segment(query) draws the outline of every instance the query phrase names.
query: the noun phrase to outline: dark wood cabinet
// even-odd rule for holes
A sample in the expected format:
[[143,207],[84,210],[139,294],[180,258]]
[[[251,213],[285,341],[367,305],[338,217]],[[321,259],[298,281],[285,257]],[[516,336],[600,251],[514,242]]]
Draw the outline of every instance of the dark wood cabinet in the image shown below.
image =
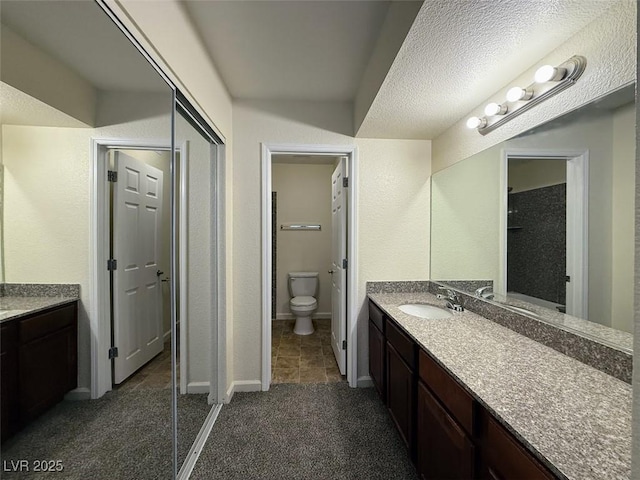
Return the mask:
[[414,418],[414,400],[415,384],[414,373],[391,344],[387,342],[386,354],[387,386],[387,406],[391,416],[402,438],[410,453],[412,452],[413,442]]
[[381,398],[385,401],[386,397],[385,370],[385,339],[383,333],[378,329],[373,321],[369,321],[369,371],[373,384]]
[[482,416],[482,452],[480,474],[478,478],[485,480],[504,480],[515,479],[538,480],[551,480],[556,478],[553,474],[528,452],[524,448],[510,433],[485,411]]
[[475,449],[472,441],[462,428],[457,423],[423,383],[419,381],[418,385],[417,408],[417,433],[416,440],[418,453],[417,458],[417,466],[420,477],[425,480],[466,480],[474,478]]
[[389,321],[385,325],[386,339],[386,382],[387,388],[386,392],[387,406],[404,442],[409,450],[411,458],[414,459],[415,408],[415,393],[416,389],[415,368],[416,343],[409,337],[393,322]]
[[0,419],[4,440],[35,418],[63,399],[64,395],[77,386],[77,302],[59,307],[56,307],[28,316],[5,322],[2,326],[2,418]]
[[506,480],[547,480],[558,478],[540,462],[483,407],[474,398],[440,363],[416,343],[397,322],[387,316],[374,304],[369,302],[369,369],[374,385],[380,394],[416,466],[421,479],[455,480],[459,479]]
[[0,353],[0,405],[1,411],[0,415],[1,435],[1,440],[3,441],[15,433],[19,427],[19,403],[18,380],[18,326],[16,322],[9,321],[2,324],[0,331],[0,340],[1,344]]

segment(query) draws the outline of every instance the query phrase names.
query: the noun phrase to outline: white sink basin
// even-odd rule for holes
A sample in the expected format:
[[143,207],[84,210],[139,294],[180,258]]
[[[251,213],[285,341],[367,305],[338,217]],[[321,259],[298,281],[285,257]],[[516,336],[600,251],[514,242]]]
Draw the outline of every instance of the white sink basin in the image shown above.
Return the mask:
[[448,311],[441,308],[430,305],[422,304],[403,304],[398,307],[401,311],[407,314],[418,317],[428,319],[443,319],[451,317],[452,313]]

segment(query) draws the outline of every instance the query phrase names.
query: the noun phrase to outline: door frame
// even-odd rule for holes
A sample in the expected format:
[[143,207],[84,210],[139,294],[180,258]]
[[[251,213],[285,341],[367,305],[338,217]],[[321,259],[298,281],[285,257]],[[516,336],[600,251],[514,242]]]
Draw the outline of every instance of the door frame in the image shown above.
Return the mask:
[[311,155],[344,156],[349,157],[347,175],[349,179],[349,185],[347,189],[347,254],[348,262],[346,295],[347,303],[346,319],[347,357],[347,379],[350,387],[357,387],[358,336],[357,327],[358,305],[357,298],[358,276],[357,241],[358,237],[357,226],[357,212],[358,184],[357,180],[358,164],[358,151],[356,145],[296,144],[281,144],[261,143],[262,180],[261,178],[262,267],[262,358],[261,387],[263,391],[268,391],[271,383],[271,306],[272,284],[272,229],[271,225],[272,205],[271,199],[272,185],[272,156],[280,154],[297,155]]
[[566,293],[566,300],[567,310],[571,309],[571,315],[586,319],[588,318],[588,264],[589,160],[589,150],[555,149],[533,149],[509,148],[502,150],[502,160],[500,170],[500,195],[499,276],[495,291],[506,296],[507,288],[507,259],[508,163],[509,158],[539,158],[545,160],[551,160],[566,161],[567,169],[567,198],[566,237],[567,245],[571,245],[571,256],[567,250],[567,265],[572,272],[572,278]]
[[[111,316],[109,272],[105,266],[109,255],[109,193],[107,177],[108,165],[107,153],[110,146],[122,149],[171,151],[171,145],[163,142],[123,139],[92,138],[91,143],[92,152],[90,201],[91,209],[91,231],[90,235],[91,253],[91,290],[90,294],[91,304],[89,315],[91,336],[91,388],[90,395],[92,399],[99,398],[112,389],[111,361],[106,354],[111,346]],[[180,241],[178,254],[181,259],[186,257],[186,240],[187,236],[186,223],[180,222],[178,234],[185,241]],[[180,290],[180,319],[186,323],[187,286],[185,283]],[[177,194],[180,200],[181,218],[186,218],[186,182],[181,182]],[[176,149],[181,152],[179,165],[181,180],[186,178],[187,158],[181,153],[186,151],[186,144]],[[183,261],[179,266],[178,278],[186,278],[186,265]],[[176,280],[172,274],[170,281],[170,290],[174,291]],[[180,362],[188,361],[182,348]]]

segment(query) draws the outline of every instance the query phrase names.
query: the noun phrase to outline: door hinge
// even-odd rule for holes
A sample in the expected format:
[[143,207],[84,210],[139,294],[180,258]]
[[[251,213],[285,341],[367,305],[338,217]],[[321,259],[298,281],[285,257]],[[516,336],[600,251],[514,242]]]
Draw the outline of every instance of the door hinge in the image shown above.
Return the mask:
[[108,171],[108,175],[107,176],[108,182],[117,182],[117,178],[118,176],[117,171]]
[[342,263],[342,267],[343,269],[347,269],[348,267],[348,261],[347,259],[343,259]]
[[347,348],[347,341],[345,340],[343,340],[342,345],[342,350],[346,350]]
[[115,259],[109,259],[107,262],[107,267],[109,271],[113,271],[117,269],[117,260]]
[[118,357],[118,348],[116,347],[111,347],[108,352],[108,355],[109,359],[113,359],[117,357]]
[[565,282],[570,282],[571,280],[571,278],[568,274],[565,278]]
[[347,188],[349,185],[349,178],[347,177],[343,177],[342,187]]

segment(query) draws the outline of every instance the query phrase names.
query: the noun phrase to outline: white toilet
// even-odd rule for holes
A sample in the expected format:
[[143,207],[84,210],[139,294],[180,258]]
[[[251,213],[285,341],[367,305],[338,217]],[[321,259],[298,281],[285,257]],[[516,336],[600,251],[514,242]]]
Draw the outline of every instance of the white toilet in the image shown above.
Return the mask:
[[288,275],[288,281],[289,291],[291,298],[289,303],[291,312],[296,318],[294,329],[294,333],[298,335],[311,335],[314,331],[311,316],[317,309],[318,305],[315,297],[318,291],[318,272],[290,272]]

